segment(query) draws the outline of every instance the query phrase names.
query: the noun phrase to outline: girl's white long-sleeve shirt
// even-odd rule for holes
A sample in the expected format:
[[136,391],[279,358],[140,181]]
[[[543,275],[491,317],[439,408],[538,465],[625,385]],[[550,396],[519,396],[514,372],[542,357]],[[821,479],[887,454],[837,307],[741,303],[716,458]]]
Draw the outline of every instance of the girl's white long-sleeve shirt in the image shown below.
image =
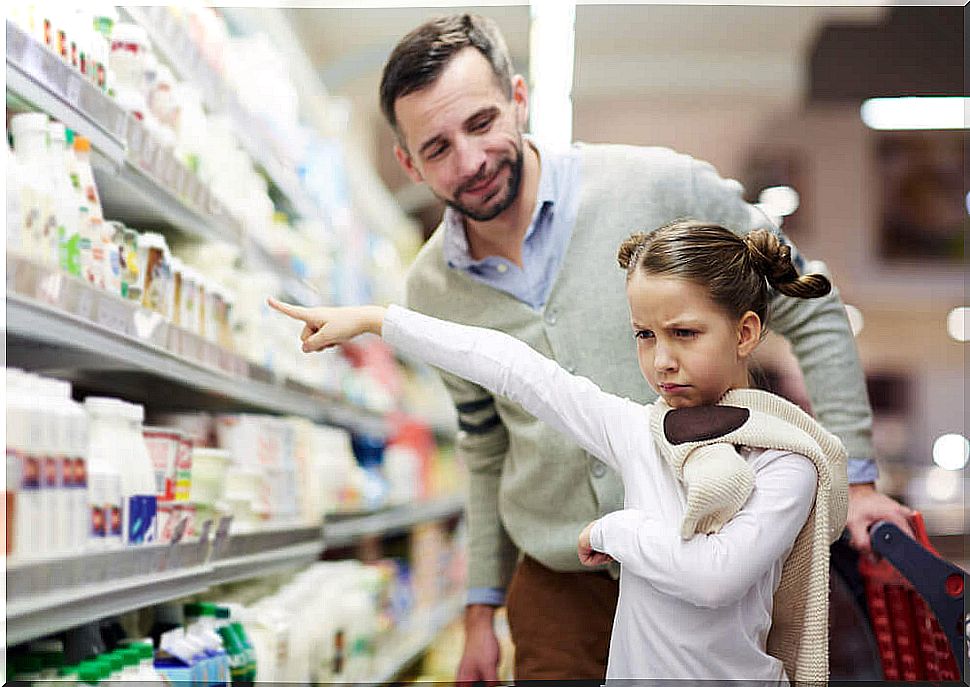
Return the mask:
[[649,427],[650,407],[603,392],[590,380],[570,374],[522,342],[503,333],[441,321],[392,305],[386,313],[382,334],[389,344],[520,404],[529,413],[567,435],[622,476],[625,508],[598,519],[591,533],[592,548],[607,553],[621,564],[620,593],[611,640],[607,679],[643,678],[784,680],[783,664],[764,651],[772,613],[772,598],[781,576],[782,565],[813,505],[817,478],[813,463],[803,456],[774,450],[743,449],[756,475],[755,489],[743,509],[716,534],[680,539],[679,530],[685,507],[685,493],[671,470],[658,454]]

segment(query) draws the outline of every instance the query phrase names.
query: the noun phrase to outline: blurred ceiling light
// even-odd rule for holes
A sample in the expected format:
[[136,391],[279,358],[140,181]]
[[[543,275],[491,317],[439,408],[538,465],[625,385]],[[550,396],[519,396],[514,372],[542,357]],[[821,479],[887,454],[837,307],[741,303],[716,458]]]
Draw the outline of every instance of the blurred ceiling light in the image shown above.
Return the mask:
[[967,320],[970,313],[970,308],[964,306],[953,308],[947,315],[947,330],[950,337],[959,342],[967,342],[970,337],[968,335]]
[[962,435],[954,433],[940,435],[935,441],[933,447],[933,460],[941,468],[954,471],[963,469],[970,458],[970,441]]
[[764,189],[760,192],[758,202],[769,215],[782,217],[791,215],[798,209],[800,200],[799,195],[795,189],[790,186],[772,186]]
[[925,485],[926,493],[931,499],[942,502],[952,501],[959,493],[962,480],[959,475],[951,471],[938,468],[932,468],[926,473]]
[[860,111],[862,120],[868,127],[878,130],[954,129],[967,129],[967,110],[970,105],[970,98],[958,97],[897,97],[895,98],[875,98],[864,101]]
[[864,326],[864,318],[860,310],[856,307],[846,303],[844,306],[850,325],[853,335],[856,336],[861,332]]
[[530,106],[530,131],[539,140],[548,145],[561,148],[569,145],[572,141],[572,121],[573,117],[571,95],[573,76],[575,36],[575,2],[571,0],[531,0],[530,5],[530,79],[531,83]]

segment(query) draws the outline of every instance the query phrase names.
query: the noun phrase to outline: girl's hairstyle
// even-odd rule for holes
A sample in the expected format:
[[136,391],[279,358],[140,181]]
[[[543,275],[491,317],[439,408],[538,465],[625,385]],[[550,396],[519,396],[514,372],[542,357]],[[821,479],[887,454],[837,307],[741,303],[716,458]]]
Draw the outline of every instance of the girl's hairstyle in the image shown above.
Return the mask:
[[831,292],[831,282],[821,274],[799,275],[791,261],[791,248],[779,240],[775,233],[760,228],[742,237],[717,224],[682,218],[652,232],[633,234],[621,244],[618,255],[619,266],[627,270],[627,280],[638,270],[650,275],[681,278],[703,286],[714,301],[733,317],[739,318],[749,310],[757,314],[763,325],[767,325],[770,287],[788,296],[803,298],[821,297]]

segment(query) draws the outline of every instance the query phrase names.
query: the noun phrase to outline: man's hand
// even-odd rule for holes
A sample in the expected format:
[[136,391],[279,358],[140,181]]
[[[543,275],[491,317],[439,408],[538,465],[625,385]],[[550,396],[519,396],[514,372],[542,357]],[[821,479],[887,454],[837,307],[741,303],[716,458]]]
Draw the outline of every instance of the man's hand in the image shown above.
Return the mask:
[[500,649],[493,623],[495,607],[481,604],[473,604],[466,607],[465,614],[465,638],[464,651],[459,665],[456,680],[459,682],[498,681],[497,670],[500,658]]
[[304,327],[301,333],[302,349],[305,353],[320,351],[345,342],[360,334],[369,333],[380,335],[386,309],[380,306],[328,307],[309,308],[283,303],[273,298],[268,298],[267,302],[270,307],[292,318],[304,322]]
[[612,557],[607,554],[593,550],[590,541],[590,533],[595,521],[588,524],[581,533],[579,537],[577,550],[580,561],[584,566],[593,567],[605,564],[613,561]]
[[849,485],[847,522],[846,527],[851,535],[850,545],[860,553],[871,554],[871,546],[868,528],[876,522],[883,520],[890,521],[911,537],[915,536],[908,519],[913,514],[912,510],[889,497],[876,491],[873,483],[863,483]]

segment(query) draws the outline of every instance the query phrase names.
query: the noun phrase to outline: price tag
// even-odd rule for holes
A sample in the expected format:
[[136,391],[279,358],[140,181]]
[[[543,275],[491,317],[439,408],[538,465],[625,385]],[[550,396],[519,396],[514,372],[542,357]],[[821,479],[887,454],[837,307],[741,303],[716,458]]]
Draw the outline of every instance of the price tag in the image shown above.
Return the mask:
[[189,521],[188,517],[182,517],[174,528],[171,542],[171,546],[174,547],[181,541],[188,527]]
[[203,212],[208,212],[208,208],[211,194],[207,185],[200,183],[193,200],[196,208]]
[[97,323],[112,331],[129,335],[133,334],[132,333],[131,311],[126,302],[106,296],[99,299],[97,311]]
[[47,54],[46,48],[31,40],[27,40],[25,46],[21,64],[23,70],[28,74],[36,78],[39,77],[44,59]]
[[59,60],[52,52],[45,51],[40,64],[40,80],[46,84],[51,91],[63,98],[65,87],[65,76],[62,63]]
[[224,547],[228,541],[229,533],[233,516],[224,516],[220,518],[213,540],[212,551],[213,558],[216,558],[220,556]]
[[75,309],[75,314],[84,319],[89,321],[93,321],[94,303],[94,295],[90,288],[82,288],[79,293],[77,303]]
[[78,73],[69,72],[67,78],[65,93],[67,102],[81,110],[80,95],[84,83],[82,78]]
[[208,543],[210,532],[212,528],[212,522],[214,522],[210,519],[205,521],[202,525],[200,529],[199,538],[200,543],[204,545]]
[[140,159],[141,151],[144,144],[144,127],[132,116],[128,123],[127,131],[128,155],[130,159],[136,162]]

